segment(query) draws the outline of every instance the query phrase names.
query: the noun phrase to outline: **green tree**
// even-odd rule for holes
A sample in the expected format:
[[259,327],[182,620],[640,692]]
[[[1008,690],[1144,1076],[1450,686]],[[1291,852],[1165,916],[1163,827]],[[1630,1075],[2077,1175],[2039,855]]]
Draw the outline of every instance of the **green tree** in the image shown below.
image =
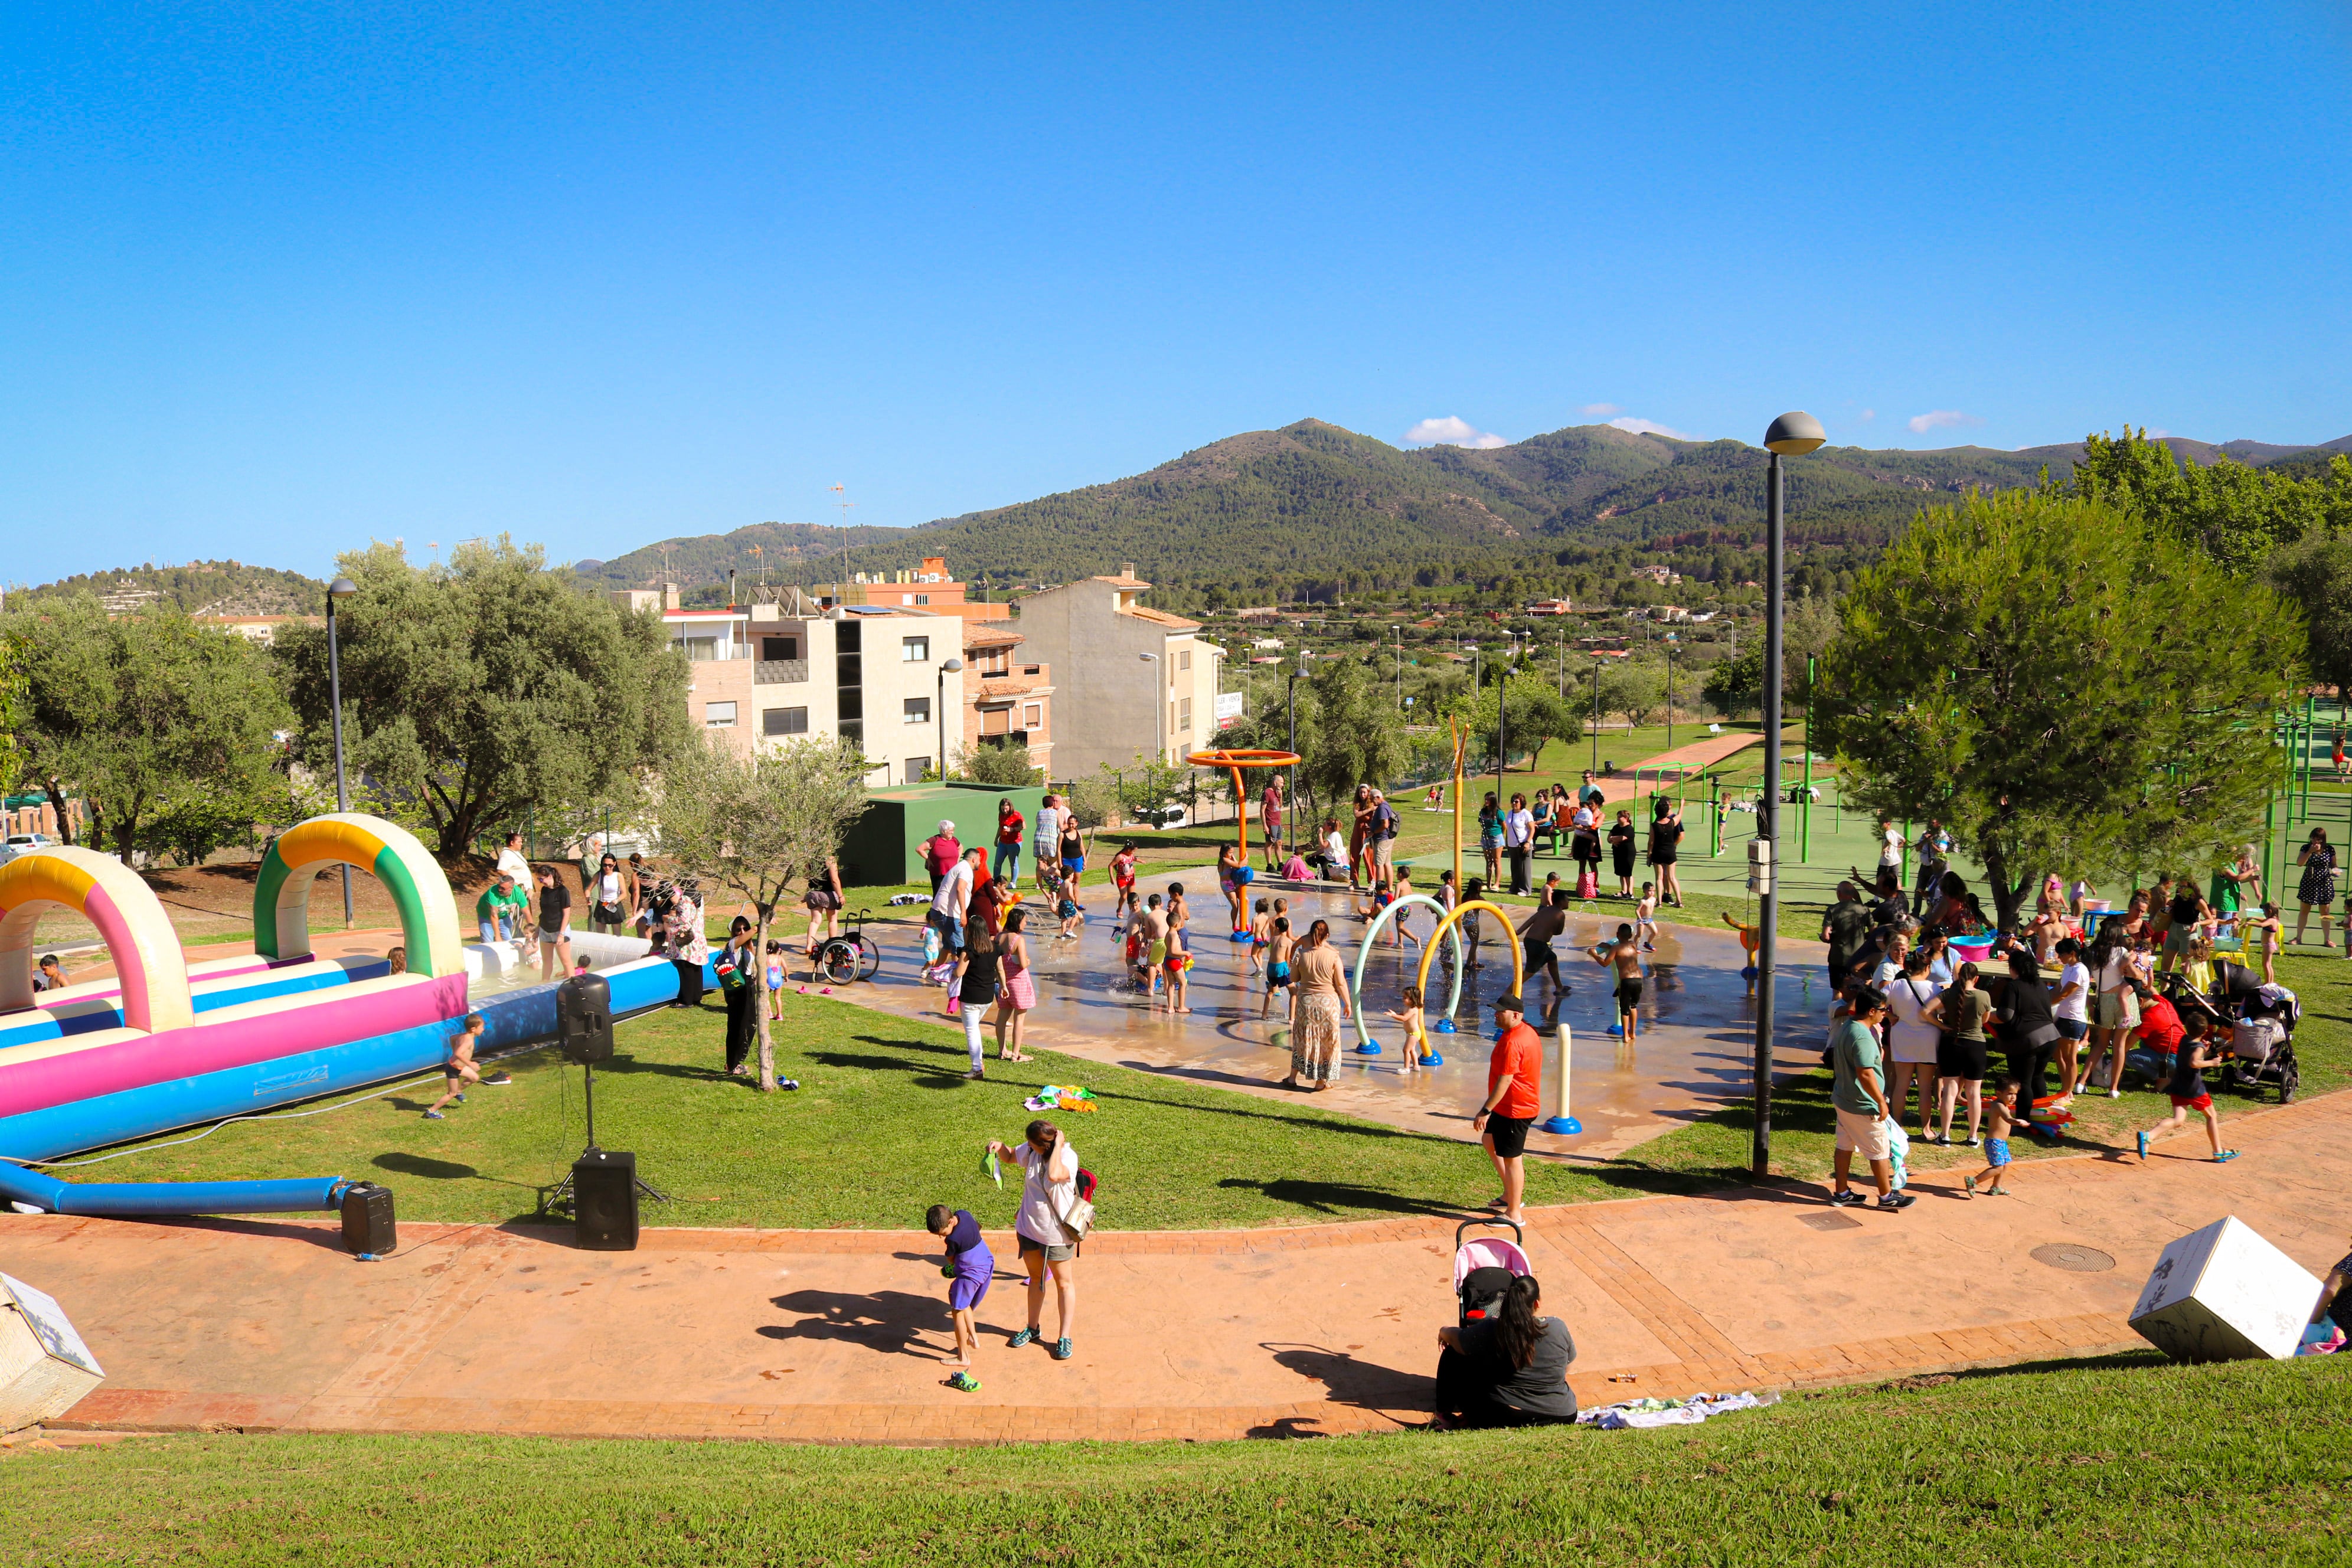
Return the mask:
[[[1453,710],[1477,737],[1471,752],[1492,766],[1499,721],[1507,744],[1525,748],[1531,771],[1538,764],[1542,750],[1553,740],[1572,742],[1581,737],[1590,700],[1588,685],[1583,703],[1561,698],[1551,677],[1514,670],[1506,688],[1491,680],[1483,684]],[[1498,700],[1498,693],[1507,697],[1507,703]]]
[[[721,745],[688,744],[671,761],[662,775],[658,817],[663,852],[706,883],[737,892],[751,906],[755,930],[754,954],[764,954],[777,914],[793,888],[824,868],[865,807],[865,762],[856,747],[840,742],[810,740],[785,743],[748,759]],[[766,1007],[754,1006],[758,1020],[758,1087],[765,1093],[776,1088],[774,1050]]]
[[1346,658],[1319,661],[1298,689],[1298,785],[1310,803],[1331,803],[1350,797],[1358,784],[1384,787],[1403,773],[1411,752],[1391,689],[1358,658]]
[[[627,811],[644,803],[652,778],[688,746],[687,664],[653,613],[627,614],[605,597],[583,593],[566,572],[547,570],[540,547],[517,548],[505,540],[457,546],[446,566],[417,568],[396,547],[379,543],[338,562],[360,589],[338,612],[347,749],[373,789],[432,828],[445,860],[462,855],[482,832],[535,813],[543,826],[583,825],[604,807]],[[310,757],[322,765],[331,763],[328,654],[323,628],[294,627],[279,638],[279,654]]]
[[1042,771],[1031,765],[1026,747],[982,740],[976,748],[961,752],[954,761],[954,776],[998,787],[1023,787],[1035,785],[1043,780]]
[[2301,609],[2307,629],[2306,661],[2315,678],[2344,690],[2352,690],[2352,538],[2336,531],[2311,537],[2279,552],[2269,563],[2266,575],[2270,583]]
[[2234,576],[2257,573],[2274,551],[2313,534],[2352,527],[2352,460],[2337,456],[2322,479],[2255,468],[2225,458],[2209,466],[2177,458],[2169,447],[2126,426],[2119,438],[2097,433],[2085,437],[2085,453],[2063,485],[2046,487],[2055,493],[2101,502],[2140,517],[2152,530],[2196,548]]
[[[48,795],[63,826],[68,798],[79,796],[90,812],[90,839],[124,858],[158,847],[150,832],[174,804],[196,803],[219,830],[203,852],[243,833],[286,793],[274,731],[289,720],[264,652],[242,637],[197,625],[183,611],[161,606],[110,619],[94,597],[77,595],[10,615],[7,635],[21,647],[26,693],[16,736],[27,775]],[[182,821],[163,847],[181,849],[197,838]]]
[[1759,644],[1753,643],[1736,656],[1717,662],[1707,670],[1700,692],[1705,702],[1727,717],[1761,710],[1763,656]]
[[1900,816],[1938,816],[1985,866],[2001,924],[2013,927],[2024,895],[2046,871],[2118,872],[2172,859],[2194,875],[2253,835],[2277,761],[2270,718],[2300,680],[2300,617],[2266,586],[2231,577],[2203,554],[2102,503],[2024,491],[1925,512],[1846,597],[1815,701],[1816,733],[1842,758],[1851,801]]

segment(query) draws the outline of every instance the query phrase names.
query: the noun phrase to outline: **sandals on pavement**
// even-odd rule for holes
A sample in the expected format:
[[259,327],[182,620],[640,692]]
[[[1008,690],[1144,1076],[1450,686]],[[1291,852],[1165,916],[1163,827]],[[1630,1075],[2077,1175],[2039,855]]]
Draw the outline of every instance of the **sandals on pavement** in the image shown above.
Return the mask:
[[1020,1348],[1040,1337],[1037,1328],[1030,1327],[1023,1329],[1011,1338],[1008,1348]]
[[946,1385],[959,1392],[972,1393],[980,1391],[982,1387],[981,1382],[967,1372],[960,1372],[947,1381]]

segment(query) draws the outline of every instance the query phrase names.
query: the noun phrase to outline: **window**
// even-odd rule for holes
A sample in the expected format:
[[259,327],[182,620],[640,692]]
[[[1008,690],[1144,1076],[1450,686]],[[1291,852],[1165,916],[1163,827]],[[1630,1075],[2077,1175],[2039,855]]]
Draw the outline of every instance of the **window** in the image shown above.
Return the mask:
[[717,659],[719,640],[716,637],[694,637],[680,639],[677,645],[684,648],[689,660],[697,662]]
[[762,714],[762,734],[769,736],[782,736],[806,734],[809,729],[808,710],[805,706],[766,710]]
[[800,659],[799,639],[795,637],[769,636],[761,637],[760,658],[763,662],[793,661]]
[[931,699],[926,698],[906,698],[903,702],[903,721],[907,723],[928,723],[930,719]]
[[1024,711],[1024,726],[1033,731],[1043,727],[1043,704],[1033,703],[1026,705]]
[[1184,698],[1178,701],[1178,732],[1188,734],[1192,732],[1192,699]]
[[979,656],[982,675],[991,678],[1003,678],[1009,675],[1009,655],[1003,650],[982,651]]
[[707,701],[705,707],[705,722],[707,727],[714,729],[733,727],[737,721],[737,702],[730,701]]
[[925,782],[932,776],[933,760],[928,756],[906,759],[904,764],[904,779],[907,784],[913,784]]
[[1192,655],[1189,648],[1179,652],[1177,658],[1177,669],[1181,670],[1191,670]]
[[929,658],[929,637],[909,637],[902,639],[902,661],[912,662],[928,661]]
[[927,594],[919,594],[913,596],[913,604],[919,605],[928,605],[930,602],[930,596]]

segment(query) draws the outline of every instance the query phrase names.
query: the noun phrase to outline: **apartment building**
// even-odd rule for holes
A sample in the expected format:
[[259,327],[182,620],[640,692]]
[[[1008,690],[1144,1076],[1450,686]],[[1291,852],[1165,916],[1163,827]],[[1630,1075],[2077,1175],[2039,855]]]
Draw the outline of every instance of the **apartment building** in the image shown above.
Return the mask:
[[1105,764],[1118,769],[1154,753],[1179,763],[1188,752],[1214,744],[1222,648],[1200,637],[1201,625],[1141,603],[1151,585],[1135,576],[1132,563],[1123,563],[1117,576],[1092,576],[1021,599],[1018,626],[1029,655],[1055,672],[1055,742],[1051,776],[1068,780],[1091,774]]
[[1025,648],[1026,637],[1005,622],[968,623],[963,637],[962,747],[970,751],[984,744],[1024,747],[1031,765],[1054,777],[1051,702],[1055,693],[1051,668]]
[[950,761],[967,733],[982,733],[991,719],[977,705],[1003,706],[966,668],[950,673],[944,664],[961,655],[973,624],[954,614],[857,605],[820,608],[808,600],[699,608],[682,608],[673,589],[662,592],[623,590],[613,596],[630,609],[657,608],[674,643],[689,660],[688,713],[714,744],[726,744],[743,756],[804,737],[851,739],[874,764],[867,782],[876,785],[920,783],[939,771],[944,722]]

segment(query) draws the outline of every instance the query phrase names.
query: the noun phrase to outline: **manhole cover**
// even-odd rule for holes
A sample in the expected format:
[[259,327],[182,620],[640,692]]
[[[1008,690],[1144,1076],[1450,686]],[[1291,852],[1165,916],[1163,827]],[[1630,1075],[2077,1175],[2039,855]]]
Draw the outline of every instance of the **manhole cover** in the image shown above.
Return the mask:
[[2113,1257],[2095,1248],[2074,1244],[2048,1244],[2033,1249],[2031,1255],[2035,1260],[2060,1269],[2081,1272],[2098,1272],[2112,1269],[2116,1262]]
[[1850,1216],[1839,1214],[1818,1214],[1804,1217],[1803,1224],[1819,1231],[1832,1231],[1846,1228],[1861,1228],[1862,1222]]

